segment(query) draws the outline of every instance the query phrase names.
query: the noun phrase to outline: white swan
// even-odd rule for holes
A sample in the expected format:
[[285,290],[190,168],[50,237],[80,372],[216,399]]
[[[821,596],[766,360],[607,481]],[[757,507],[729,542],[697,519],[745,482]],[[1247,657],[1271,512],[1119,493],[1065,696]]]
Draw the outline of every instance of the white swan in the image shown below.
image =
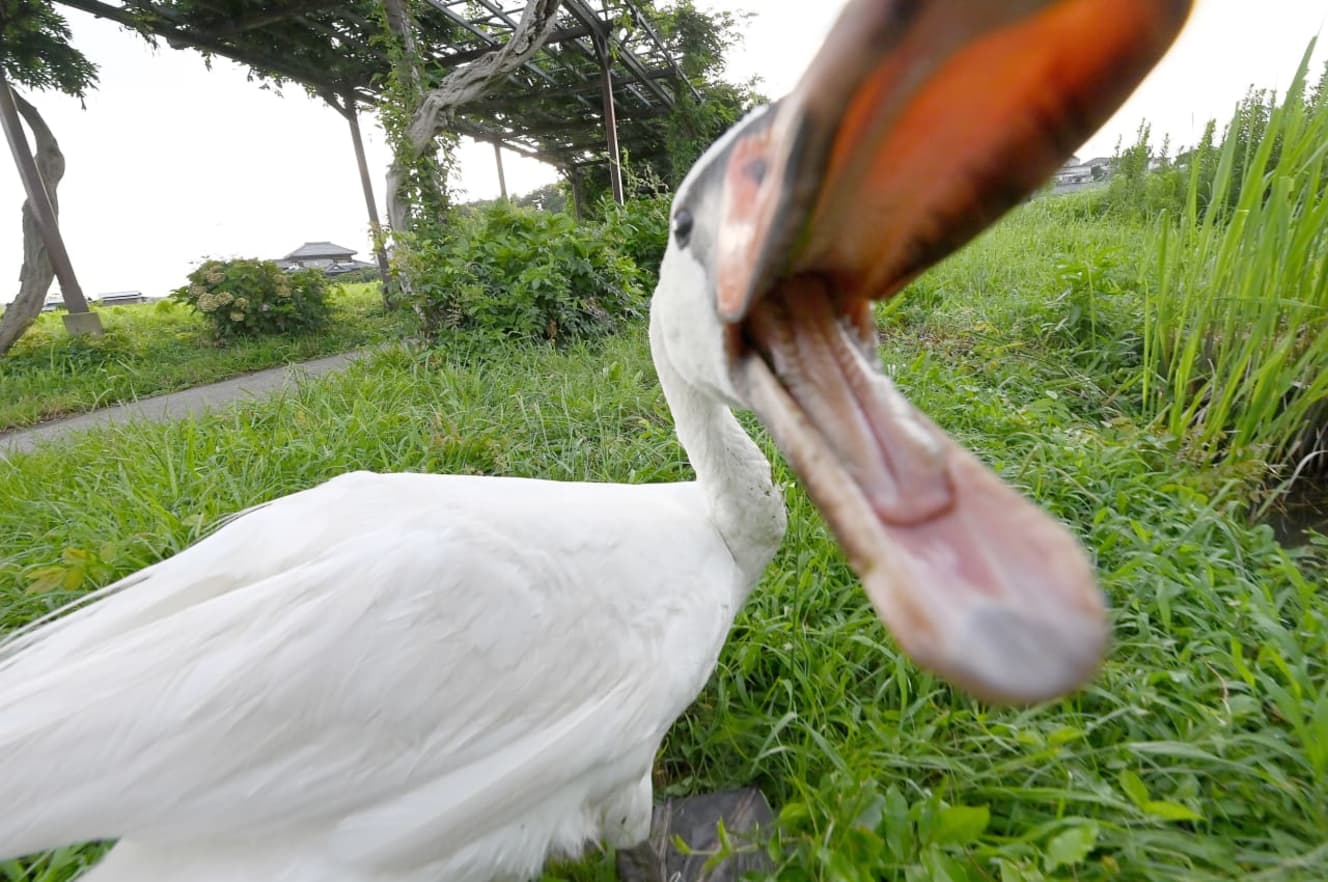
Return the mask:
[[576,853],[588,839],[633,845],[648,834],[652,761],[664,732],[705,684],[734,615],[781,543],[786,514],[767,462],[730,411],[753,407],[797,469],[898,639],[917,659],[986,697],[1033,701],[1070,689],[1095,669],[1106,641],[1103,607],[1084,555],[1066,531],[1012,491],[904,401],[876,370],[868,299],[887,295],[1026,193],[1121,100],[1178,29],[1189,3],[1178,0],[1029,0],[1007,3],[853,1],[796,92],[776,107],[757,110],[703,156],[676,196],[673,231],[651,312],[650,339],[658,374],[697,478],[693,483],[635,486],[412,474],[351,474],[253,509],[195,546],[100,592],[93,603],[19,634],[0,653],[0,857],[105,837],[121,841],[87,878],[96,882],[406,882],[517,879],[533,875],[552,852]]

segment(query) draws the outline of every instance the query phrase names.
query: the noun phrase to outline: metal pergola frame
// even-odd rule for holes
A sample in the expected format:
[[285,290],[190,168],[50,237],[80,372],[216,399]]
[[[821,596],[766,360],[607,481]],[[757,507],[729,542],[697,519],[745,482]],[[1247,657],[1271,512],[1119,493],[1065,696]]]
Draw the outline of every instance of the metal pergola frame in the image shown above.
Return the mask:
[[[551,163],[571,178],[579,202],[581,168],[607,163],[614,198],[622,202],[623,190],[619,153],[623,126],[629,143],[651,144],[651,124],[670,112],[684,89],[700,97],[637,0],[562,0],[552,32],[538,53],[508,75],[501,85],[477,102],[458,109],[453,121],[455,132],[494,145],[501,180],[502,149]],[[388,272],[383,238],[358,122],[358,106],[379,104],[392,64],[376,38],[382,34],[373,3],[289,0],[237,17],[229,0],[216,0],[186,14],[168,0],[56,0],[58,4],[115,22],[176,48],[189,48],[242,63],[264,79],[297,84],[322,98],[348,121],[381,272]],[[517,0],[413,0],[411,6],[422,73],[427,83],[504,45],[515,31],[525,6]],[[42,227],[71,315],[88,311],[54,221]],[[20,126],[9,138],[21,171],[32,162]],[[24,174],[24,185],[34,206],[45,202],[40,180]],[[9,134],[11,117],[0,104],[0,115]],[[335,64],[319,64],[318,53]]]

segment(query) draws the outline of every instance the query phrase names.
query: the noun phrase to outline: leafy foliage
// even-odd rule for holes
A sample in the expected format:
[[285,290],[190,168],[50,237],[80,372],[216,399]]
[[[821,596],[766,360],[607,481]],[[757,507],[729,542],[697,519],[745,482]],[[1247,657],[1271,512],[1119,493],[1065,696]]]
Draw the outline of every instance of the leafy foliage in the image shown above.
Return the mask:
[[55,89],[72,96],[83,98],[96,82],[98,68],[70,44],[70,32],[66,21],[48,0],[0,0],[0,70],[7,81],[34,89]]
[[1054,255],[1050,262],[1053,270],[1052,285],[1045,290],[1043,298],[1031,311],[1030,317],[1041,314],[1043,321],[1034,329],[1038,339],[1050,351],[1060,351],[1090,372],[1119,387],[1135,385],[1142,360],[1143,340],[1138,320],[1139,289],[1136,268],[1122,264],[1120,249],[1084,249],[1075,253]]
[[604,207],[601,227],[605,241],[614,242],[624,255],[630,258],[638,269],[643,287],[652,291],[658,280],[658,270],[666,249],[669,232],[669,216],[671,198],[668,194],[630,199],[622,206],[609,204]]
[[[1219,142],[1210,121],[1199,144],[1171,159],[1167,143],[1156,151],[1145,123],[1134,146],[1118,153],[1117,173],[1103,194],[1044,201],[1055,205],[1090,223],[1102,214],[1147,236],[1147,247],[1132,246],[1134,277],[1122,273],[1122,263],[1106,253],[1077,257],[1064,294],[1043,301],[1053,344],[1077,340],[1078,357],[1095,360],[1119,395],[1133,397],[1184,457],[1209,465],[1221,465],[1270,507],[1299,480],[1328,474],[1328,200],[1328,64],[1314,84],[1307,74],[1314,47],[1311,41],[1284,97],[1253,89],[1237,104]],[[1069,309],[1053,325],[1059,307]]]
[[702,12],[689,0],[685,0],[657,13],[657,22],[676,57],[684,75],[700,94],[699,98],[687,90],[681,90],[666,127],[668,168],[654,167],[675,187],[708,146],[735,123],[752,107],[766,100],[755,90],[755,82],[732,83],[723,79],[725,59],[731,49],[741,41],[745,14],[724,11]]
[[1171,159],[1169,142],[1165,141],[1159,149],[1152,142],[1151,124],[1145,122],[1140,125],[1134,144],[1124,149],[1118,147],[1114,171],[1102,207],[1116,214],[1134,219],[1155,218],[1160,212],[1177,210],[1183,203],[1184,184],[1180,168]]
[[411,304],[421,317],[427,334],[435,338],[447,329],[465,330],[500,339],[548,340],[558,342],[601,336],[620,327],[623,321],[643,314],[645,301],[636,266],[598,226],[579,226],[570,216],[522,208],[500,201],[456,216],[446,238],[411,238],[396,258],[407,263],[400,269],[412,279]]
[[532,208],[557,213],[568,212],[570,208],[568,194],[568,184],[561,182],[548,184],[512,199],[513,203],[522,207]]
[[272,260],[238,259],[227,261],[208,260],[188,276],[190,284],[173,291],[172,298],[189,305],[208,319],[217,338],[222,339],[251,335],[304,333],[320,329],[326,324],[329,314],[327,277],[321,272],[309,268],[286,273]]

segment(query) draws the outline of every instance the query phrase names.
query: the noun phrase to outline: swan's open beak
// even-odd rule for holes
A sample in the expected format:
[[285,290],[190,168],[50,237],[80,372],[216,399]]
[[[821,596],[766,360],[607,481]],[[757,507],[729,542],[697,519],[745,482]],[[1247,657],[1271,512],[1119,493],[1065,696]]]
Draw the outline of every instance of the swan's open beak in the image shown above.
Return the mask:
[[1121,103],[1168,47],[1188,15],[1190,0],[852,0],[795,92],[781,102],[768,125],[735,143],[726,170],[718,268],[718,309],[729,328],[733,379],[792,464],[845,549],[877,610],[907,652],[922,664],[986,700],[1024,703],[1049,699],[1075,688],[1097,669],[1108,641],[1106,610],[1086,554],[1068,530],[1013,490],[906,401],[879,371],[870,301],[890,296],[932,263],[955,250],[1042,183]]

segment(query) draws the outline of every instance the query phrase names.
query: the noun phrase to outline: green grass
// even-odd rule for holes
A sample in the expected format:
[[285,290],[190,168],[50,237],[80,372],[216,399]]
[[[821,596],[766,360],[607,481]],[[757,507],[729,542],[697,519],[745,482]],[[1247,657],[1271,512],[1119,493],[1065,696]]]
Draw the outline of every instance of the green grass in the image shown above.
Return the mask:
[[[1187,208],[1181,218],[1163,217],[1158,224],[1154,282],[1146,302],[1146,402],[1150,412],[1203,463],[1225,458],[1265,460],[1280,478],[1291,477],[1299,462],[1316,455],[1314,435],[1328,428],[1328,93],[1306,101],[1308,63],[1315,44],[1311,42],[1284,101],[1270,112],[1265,134],[1247,148],[1232,137],[1216,157],[1216,184],[1206,208],[1201,206],[1201,163],[1193,162]],[[1238,187],[1239,196],[1230,210],[1229,190]]]
[[[1094,226],[1067,202],[1031,206],[916,287],[917,298],[886,314],[886,355],[909,396],[1012,481],[1078,530],[1095,554],[1114,609],[1116,645],[1093,686],[1071,699],[1033,710],[992,710],[958,695],[902,658],[874,616],[817,514],[799,489],[789,492],[790,530],[777,560],[741,615],[709,686],[669,735],[658,760],[658,792],[675,795],[757,783],[782,811],[775,853],[783,880],[1024,880],[1323,880],[1328,850],[1328,546],[1286,551],[1267,528],[1246,525],[1243,483],[1186,465],[1141,416],[1138,390],[1119,394],[1108,382],[1138,351],[1100,352],[1081,343],[1083,328],[1109,330],[1130,314],[1111,295],[1145,233]],[[469,351],[455,345],[421,355],[391,350],[274,399],[197,420],[111,427],[0,465],[0,588],[0,627],[16,627],[87,590],[186,547],[225,514],[356,468],[525,475],[571,480],[662,481],[690,476],[654,378],[641,328],[594,349]],[[551,870],[548,879],[611,880],[611,857],[606,855]],[[33,871],[45,882],[70,878],[66,867]]]
[[402,319],[384,313],[377,285],[358,284],[334,288],[332,322],[321,333],[301,337],[266,337],[217,343],[201,317],[173,301],[99,309],[107,334],[98,338],[71,338],[65,333],[60,314],[44,314],[7,356],[0,358],[0,431],[156,394],[195,386],[278,365],[333,354],[399,335]]

